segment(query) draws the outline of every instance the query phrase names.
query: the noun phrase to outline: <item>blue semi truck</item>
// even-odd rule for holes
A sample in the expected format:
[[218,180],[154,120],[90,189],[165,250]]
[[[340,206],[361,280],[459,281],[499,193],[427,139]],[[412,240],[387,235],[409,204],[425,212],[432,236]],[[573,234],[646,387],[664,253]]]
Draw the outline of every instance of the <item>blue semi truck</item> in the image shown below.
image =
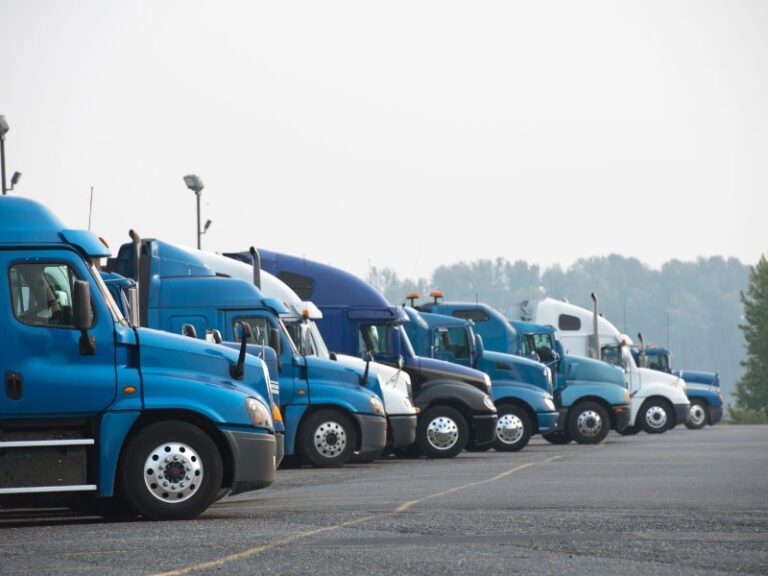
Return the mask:
[[0,267],[4,268],[0,285],[1,368],[6,384],[0,395],[0,505],[32,506],[65,504],[97,511],[106,516],[139,516],[159,520],[196,518],[225,491],[232,494],[266,487],[274,483],[277,449],[274,415],[280,416],[273,402],[266,365],[256,357],[241,358],[234,350],[129,324],[103,282],[95,262],[110,255],[109,249],[90,231],[68,229],[45,206],[25,198],[2,196],[0,200]]
[[611,428],[620,432],[627,427],[630,416],[630,398],[624,382],[624,374],[618,367],[588,358],[565,355],[553,327],[529,322],[511,322],[495,308],[483,303],[445,301],[441,291],[433,291],[429,294],[434,300],[417,306],[420,310],[454,317],[472,321],[475,332],[480,335],[486,350],[496,350],[539,360],[551,367],[555,375],[554,396],[556,404],[561,412],[564,425],[559,429],[543,436],[550,442],[560,444],[574,440],[578,443],[586,444],[602,442]]
[[402,306],[409,319],[403,326],[417,354],[475,368],[488,374],[492,383],[492,397],[499,415],[493,447],[498,451],[518,451],[525,447],[533,434],[546,434],[555,432],[563,424],[554,402],[551,370],[540,362],[514,355],[484,349],[482,339],[475,335],[471,321],[464,320],[450,316],[421,312],[412,306],[419,294],[411,293],[406,297],[411,300],[411,305]]
[[[390,366],[374,361],[344,354],[335,353],[331,354],[315,322],[322,317],[322,313],[312,302],[302,301],[292,289],[273,275],[261,269],[258,252],[252,246],[250,252],[254,262],[250,264],[211,252],[195,251],[195,255],[208,265],[217,275],[240,279],[252,283],[268,298],[279,300],[286,308],[279,314],[280,320],[302,356],[314,356],[372,372],[378,376],[387,419],[387,444],[384,455],[388,455],[409,446],[415,442],[418,410],[412,403],[412,387],[409,375],[398,366]],[[362,458],[356,457],[353,461],[360,462]]]
[[690,429],[700,429],[707,425],[714,425],[721,420],[723,413],[724,400],[721,392],[718,372],[713,372],[694,370],[678,370],[673,368],[671,351],[667,348],[653,345],[645,345],[639,334],[641,345],[632,347],[632,354],[636,362],[641,366],[679,376],[686,381],[686,394],[690,401],[690,419],[684,424]]
[[286,463],[306,464],[316,467],[340,467],[354,458],[368,460],[380,455],[386,447],[387,424],[379,380],[376,374],[317,357],[301,355],[278,316],[286,311],[282,302],[264,296],[253,283],[219,274],[207,264],[201,253],[155,239],[140,239],[133,234],[135,240],[120,247],[117,258],[108,263],[107,270],[138,281],[141,324],[175,333],[192,328],[194,334],[203,339],[207,333],[217,333],[226,341],[235,341],[237,325],[248,324],[253,344],[265,343],[276,350],[278,357],[280,411],[285,425],[285,449]]
[[[371,354],[376,361],[402,368],[409,374],[413,389],[413,403],[419,408],[416,441],[409,453],[434,458],[452,458],[466,449],[482,449],[490,447],[495,437],[498,417],[492,398],[492,386],[488,375],[475,369],[417,355],[402,325],[410,319],[401,307],[390,304],[382,294],[363,280],[340,269],[294,256],[259,249],[262,268],[287,284],[301,299],[314,302],[323,313],[317,324],[329,348],[333,352],[361,357]],[[250,263],[253,259],[249,250],[224,254]]]

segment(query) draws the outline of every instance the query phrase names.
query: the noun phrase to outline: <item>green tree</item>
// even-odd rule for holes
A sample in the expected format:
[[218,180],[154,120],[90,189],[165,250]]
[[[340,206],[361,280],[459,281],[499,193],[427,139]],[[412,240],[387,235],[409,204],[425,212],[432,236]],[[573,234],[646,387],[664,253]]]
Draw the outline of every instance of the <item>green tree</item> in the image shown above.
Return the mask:
[[763,254],[757,264],[751,268],[747,293],[741,292],[740,297],[744,310],[745,323],[738,326],[744,333],[747,352],[746,360],[741,363],[746,370],[736,385],[735,396],[736,402],[735,409],[728,406],[732,421],[768,423],[768,362],[768,262]]

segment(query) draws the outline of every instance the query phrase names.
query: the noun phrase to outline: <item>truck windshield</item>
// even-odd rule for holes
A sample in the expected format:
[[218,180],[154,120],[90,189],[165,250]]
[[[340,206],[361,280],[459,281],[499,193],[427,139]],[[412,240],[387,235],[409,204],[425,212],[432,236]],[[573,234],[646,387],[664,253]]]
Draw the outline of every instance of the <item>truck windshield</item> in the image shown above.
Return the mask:
[[330,353],[316,324],[310,320],[303,320],[296,317],[283,318],[286,329],[301,355],[316,356],[325,359],[330,358]]

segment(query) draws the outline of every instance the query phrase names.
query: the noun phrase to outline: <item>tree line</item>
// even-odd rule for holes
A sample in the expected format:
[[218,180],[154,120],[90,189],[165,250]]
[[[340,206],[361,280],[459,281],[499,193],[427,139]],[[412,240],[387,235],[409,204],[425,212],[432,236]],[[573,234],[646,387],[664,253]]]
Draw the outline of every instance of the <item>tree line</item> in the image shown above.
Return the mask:
[[637,342],[637,333],[642,331],[646,344],[656,344],[672,349],[674,368],[718,372],[726,403],[730,403],[738,382],[743,376],[747,353],[742,325],[745,321],[742,295],[749,288],[751,267],[734,258],[709,257],[690,262],[672,260],[655,270],[635,258],[610,255],[582,259],[565,269],[559,266],[544,269],[521,260],[511,262],[503,259],[462,262],[437,268],[430,278],[400,279],[392,269],[371,268],[367,281],[381,291],[391,304],[404,304],[408,292],[419,292],[421,303],[429,300],[429,291],[435,289],[442,291],[446,300],[455,300],[485,302],[509,317],[513,316],[522,301],[548,296],[592,309],[591,293],[597,293],[600,313]]

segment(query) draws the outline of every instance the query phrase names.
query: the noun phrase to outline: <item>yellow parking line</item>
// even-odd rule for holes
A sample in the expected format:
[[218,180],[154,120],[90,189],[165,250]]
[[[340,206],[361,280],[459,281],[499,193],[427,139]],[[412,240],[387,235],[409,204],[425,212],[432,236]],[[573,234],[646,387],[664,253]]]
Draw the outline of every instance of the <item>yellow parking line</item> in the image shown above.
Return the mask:
[[153,576],[180,576],[194,572],[222,566],[228,563],[239,560],[282,546],[293,543],[298,540],[332,530],[353,526],[370,520],[401,513],[416,505],[429,500],[482,484],[494,482],[531,466],[548,463],[562,458],[562,456],[554,456],[539,462],[527,463],[510,469],[492,477],[455,487],[401,504],[394,511],[374,514],[325,527],[299,533],[289,537],[278,540],[212,561],[190,566],[186,568],[156,574]]

